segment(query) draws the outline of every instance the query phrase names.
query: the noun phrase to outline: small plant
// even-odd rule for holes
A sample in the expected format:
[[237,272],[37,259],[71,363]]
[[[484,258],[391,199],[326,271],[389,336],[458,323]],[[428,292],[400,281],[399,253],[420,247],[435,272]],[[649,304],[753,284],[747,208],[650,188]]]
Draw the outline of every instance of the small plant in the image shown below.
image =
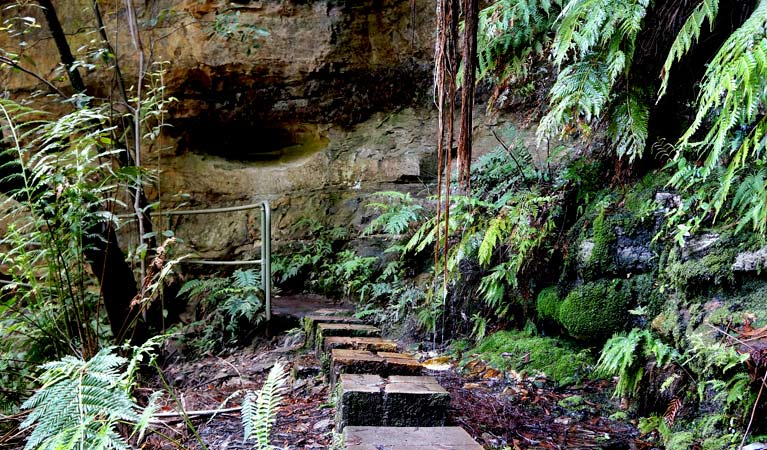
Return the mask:
[[595,377],[617,376],[618,380],[614,393],[614,397],[625,398],[632,398],[637,392],[644,373],[646,358],[653,358],[656,366],[663,367],[679,356],[674,350],[654,337],[651,332],[634,328],[628,335],[619,335],[607,340],[595,369]]
[[145,358],[154,358],[151,348],[159,341],[154,340],[141,347],[133,349],[133,357],[129,360],[115,354],[115,348],[102,349],[88,361],[69,356],[42,366],[43,372],[39,379],[43,386],[22,405],[22,409],[30,410],[30,414],[21,425],[22,428],[33,428],[25,446],[29,450],[112,449],[130,449],[127,438],[119,433],[119,425],[125,423],[134,424],[133,435],[142,436],[149,424],[149,420],[156,410],[156,395],[143,410],[132,400],[131,393],[139,363]]
[[276,363],[271,369],[261,390],[257,392],[248,392],[244,399],[242,407],[242,421],[244,428],[244,441],[255,440],[257,450],[270,450],[275,447],[270,445],[269,436],[276,419],[276,413],[285,394],[288,380],[288,374],[282,363]]

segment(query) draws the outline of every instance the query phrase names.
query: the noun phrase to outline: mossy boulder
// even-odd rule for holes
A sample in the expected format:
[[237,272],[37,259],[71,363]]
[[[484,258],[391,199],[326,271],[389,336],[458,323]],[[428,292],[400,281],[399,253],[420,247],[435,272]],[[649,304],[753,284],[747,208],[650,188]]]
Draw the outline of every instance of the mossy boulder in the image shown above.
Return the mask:
[[562,301],[556,287],[552,286],[542,290],[539,294],[536,302],[538,317],[541,320],[550,320],[557,321],[559,316],[559,312]]
[[602,280],[582,285],[573,290],[560,305],[559,320],[570,335],[578,339],[589,341],[600,341],[625,328],[628,318],[628,312],[631,302],[631,293],[629,287],[621,280]]

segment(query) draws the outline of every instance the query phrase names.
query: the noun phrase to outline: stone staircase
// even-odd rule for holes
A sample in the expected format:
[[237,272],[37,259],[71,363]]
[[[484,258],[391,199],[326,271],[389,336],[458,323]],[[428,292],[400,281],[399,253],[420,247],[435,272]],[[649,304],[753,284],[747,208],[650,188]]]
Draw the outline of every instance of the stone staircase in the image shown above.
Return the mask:
[[397,343],[380,337],[380,330],[351,316],[351,310],[323,309],[305,317],[306,344],[314,349],[331,383],[331,389],[337,400],[336,430],[343,431],[347,450],[422,450],[431,449],[454,450],[482,450],[481,446],[461,428],[445,426],[450,399],[449,393],[432,377],[422,375],[422,366],[413,355],[399,352]]

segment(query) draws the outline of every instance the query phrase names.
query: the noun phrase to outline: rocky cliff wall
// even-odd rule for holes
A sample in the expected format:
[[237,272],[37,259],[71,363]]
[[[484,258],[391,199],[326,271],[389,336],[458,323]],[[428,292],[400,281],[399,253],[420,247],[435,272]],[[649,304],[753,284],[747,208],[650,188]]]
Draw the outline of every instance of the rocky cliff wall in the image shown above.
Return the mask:
[[[144,162],[160,168],[159,184],[148,192],[152,200],[160,199],[165,208],[183,201],[194,207],[231,205],[270,199],[275,207],[275,237],[279,240],[296,238],[291,225],[308,216],[331,225],[361,225],[370,213],[363,206],[368,193],[389,189],[406,190],[426,195],[433,180],[436,120],[430,103],[434,23],[431,0],[147,0],[134,3],[148,60],[163,64],[166,95],[176,97],[167,119],[169,124],[158,144],[145,150]],[[90,96],[116,97],[116,77],[102,57],[91,0],[54,0],[75,56],[93,67],[82,70]],[[197,216],[178,219],[171,224],[190,249],[209,257],[253,252],[253,227],[258,221],[258,211],[221,216]],[[37,18],[40,26],[19,37],[1,36],[0,47],[21,52],[28,67],[66,88],[58,54],[39,9],[33,5],[4,13]],[[136,85],[138,58],[132,47],[124,1],[100,0],[105,25],[128,86]],[[0,73],[5,90],[19,98],[41,88],[35,79],[7,70]],[[478,153],[496,143],[479,140]]]

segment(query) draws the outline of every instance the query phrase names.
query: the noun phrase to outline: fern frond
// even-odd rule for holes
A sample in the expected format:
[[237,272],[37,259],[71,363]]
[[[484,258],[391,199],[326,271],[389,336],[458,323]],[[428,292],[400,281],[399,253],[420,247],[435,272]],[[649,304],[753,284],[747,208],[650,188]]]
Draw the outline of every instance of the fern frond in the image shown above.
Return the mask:
[[73,357],[68,357],[43,365],[45,372],[41,375],[42,387],[22,405],[22,409],[31,409],[30,413],[22,424],[22,428],[34,427],[24,449],[48,449],[73,448],[76,444],[82,448],[128,448],[126,441],[113,430],[119,421],[137,422],[138,418],[136,408],[125,387],[126,374],[118,370],[127,363],[126,359],[111,353],[113,349],[103,349],[87,362]]
[[244,441],[255,439],[258,450],[266,450],[274,448],[269,444],[269,436],[273,425],[276,419],[276,412],[285,394],[288,375],[282,363],[276,363],[269,373],[260,392],[247,392],[242,407],[242,418],[244,429]]
[[649,107],[646,97],[643,92],[636,89],[624,95],[619,95],[619,99],[615,101],[608,129],[608,135],[615,148],[618,157],[628,156],[630,161],[642,156],[645,148],[648,135]]
[[690,15],[677,35],[671,47],[662,69],[661,76],[662,80],[658,95],[658,100],[665,95],[668,86],[668,82],[673,64],[681,60],[682,58],[699,39],[701,30],[705,21],[708,21],[711,29],[713,30],[714,23],[719,10],[719,0],[701,0]]

